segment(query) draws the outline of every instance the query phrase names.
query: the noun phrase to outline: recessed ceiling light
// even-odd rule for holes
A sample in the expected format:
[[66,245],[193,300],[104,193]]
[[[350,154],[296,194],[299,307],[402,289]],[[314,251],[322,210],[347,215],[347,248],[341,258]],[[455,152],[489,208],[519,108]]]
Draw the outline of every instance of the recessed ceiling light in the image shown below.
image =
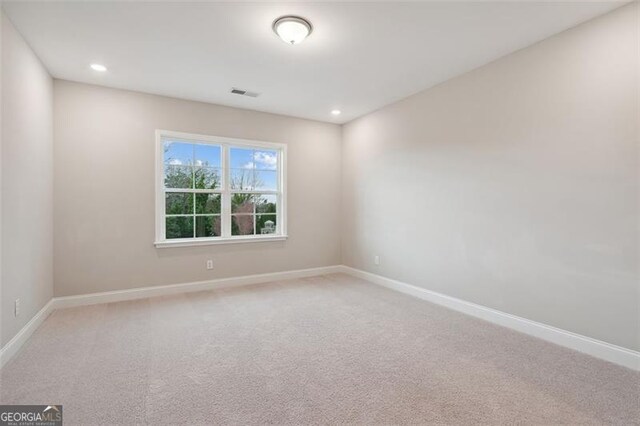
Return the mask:
[[95,71],[102,72],[106,72],[107,70],[107,68],[103,65],[94,63],[89,66]]
[[284,16],[275,20],[273,24],[273,30],[282,40],[289,44],[300,44],[312,31],[312,27],[309,21],[297,16]]
[[341,113],[341,111],[336,109],[335,109],[331,111],[331,114],[335,116],[340,115]]

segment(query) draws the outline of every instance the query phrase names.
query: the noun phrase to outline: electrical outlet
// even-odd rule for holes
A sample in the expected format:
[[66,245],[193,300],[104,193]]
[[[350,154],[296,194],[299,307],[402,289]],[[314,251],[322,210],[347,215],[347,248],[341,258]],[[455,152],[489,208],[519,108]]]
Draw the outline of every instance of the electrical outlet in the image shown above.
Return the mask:
[[380,263],[380,257],[378,255],[374,255],[374,263],[375,265],[379,265]]
[[20,299],[16,299],[14,305],[14,316],[17,317],[20,315]]
[[213,260],[207,260],[206,265],[206,269],[208,270],[212,270],[213,268]]

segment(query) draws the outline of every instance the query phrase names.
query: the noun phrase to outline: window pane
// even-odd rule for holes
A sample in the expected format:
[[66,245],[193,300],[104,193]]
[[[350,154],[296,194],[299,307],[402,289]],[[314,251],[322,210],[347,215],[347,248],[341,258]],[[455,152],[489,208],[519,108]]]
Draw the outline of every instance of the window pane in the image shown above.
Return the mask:
[[277,191],[277,172],[271,171],[255,171],[254,188],[258,190],[273,191]]
[[269,213],[276,214],[276,205],[277,199],[276,195],[256,195],[255,201],[256,205],[256,213]]
[[192,167],[188,166],[165,166],[165,188],[174,188],[191,189],[193,185]]
[[165,193],[165,214],[169,215],[180,214],[193,214],[193,198],[192,194],[188,193]]
[[193,144],[189,143],[179,142],[170,140],[166,140],[163,145],[164,147],[164,163],[167,165],[192,165],[193,157]]
[[276,226],[277,222],[276,219],[276,215],[256,215],[256,222],[257,234],[272,234],[276,233]]
[[220,146],[204,144],[194,144],[194,152],[195,158],[194,165],[197,166],[213,167],[217,168],[221,167],[221,150]]
[[193,238],[193,216],[185,216],[181,217],[166,217],[166,239],[185,238]]
[[254,235],[254,215],[232,215],[232,235]]
[[254,197],[250,194],[232,194],[231,204],[232,206],[232,213],[254,213]]
[[253,190],[253,171],[246,169],[232,169],[230,175],[230,188],[236,190]]
[[253,161],[256,170],[276,170],[277,168],[278,157],[277,156],[277,151],[265,150],[255,150],[253,154]]
[[194,170],[194,184],[196,189],[217,189],[221,187],[221,173],[219,169],[196,167]]
[[230,167],[238,169],[253,169],[253,149],[235,148],[230,148]]
[[221,210],[221,194],[195,194],[195,204],[196,214],[220,214]]
[[196,237],[217,237],[221,235],[221,223],[220,216],[196,216]]

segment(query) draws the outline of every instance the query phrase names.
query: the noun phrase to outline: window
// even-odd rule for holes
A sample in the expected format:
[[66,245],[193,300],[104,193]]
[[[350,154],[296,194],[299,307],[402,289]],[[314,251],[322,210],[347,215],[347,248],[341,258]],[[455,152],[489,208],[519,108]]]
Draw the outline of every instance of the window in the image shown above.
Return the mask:
[[286,146],[281,144],[179,133],[159,130],[156,136],[157,163],[156,170],[156,247],[163,247],[238,242],[279,240],[286,239],[285,205],[285,166]]

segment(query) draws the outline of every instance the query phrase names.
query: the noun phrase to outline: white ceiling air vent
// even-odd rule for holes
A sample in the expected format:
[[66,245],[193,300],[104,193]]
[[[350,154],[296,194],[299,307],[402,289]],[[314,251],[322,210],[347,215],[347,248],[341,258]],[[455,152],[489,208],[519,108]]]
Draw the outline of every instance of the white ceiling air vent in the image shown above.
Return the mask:
[[246,90],[237,88],[232,88],[230,92],[234,94],[251,97],[255,98],[259,96],[260,95],[259,93]]

